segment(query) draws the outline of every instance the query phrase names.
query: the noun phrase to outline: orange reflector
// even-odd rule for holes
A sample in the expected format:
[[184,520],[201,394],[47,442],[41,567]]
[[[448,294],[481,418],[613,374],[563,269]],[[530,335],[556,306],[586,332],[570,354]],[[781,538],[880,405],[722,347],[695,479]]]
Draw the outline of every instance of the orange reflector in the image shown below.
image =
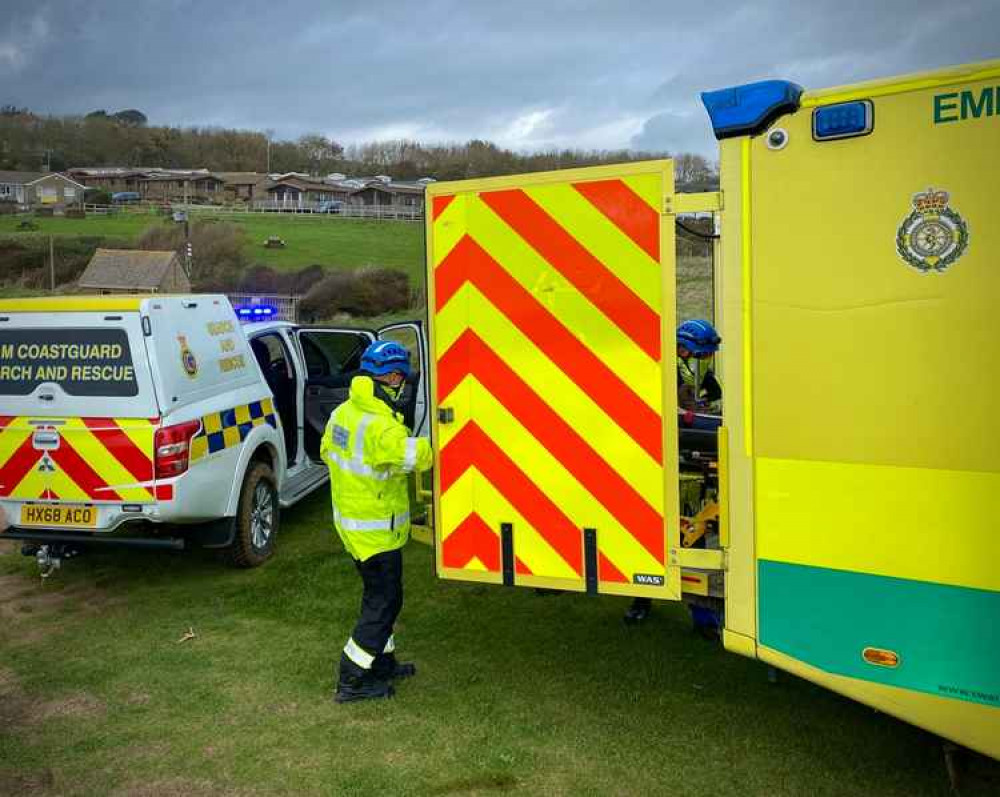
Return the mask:
[[898,666],[900,661],[898,654],[892,651],[870,647],[864,649],[862,654],[865,661],[873,665],[894,668]]

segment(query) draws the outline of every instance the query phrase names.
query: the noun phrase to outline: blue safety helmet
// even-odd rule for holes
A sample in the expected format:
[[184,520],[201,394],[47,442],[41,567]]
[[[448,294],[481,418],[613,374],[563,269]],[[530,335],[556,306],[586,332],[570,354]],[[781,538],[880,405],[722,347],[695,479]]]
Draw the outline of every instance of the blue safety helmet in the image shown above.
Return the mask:
[[370,374],[379,376],[399,371],[407,378],[410,374],[410,356],[408,350],[398,343],[391,341],[376,341],[368,346],[362,355],[361,362],[361,369]]
[[701,319],[686,321],[679,326],[676,334],[677,344],[694,354],[714,354],[718,349],[721,339],[716,330],[710,322]]

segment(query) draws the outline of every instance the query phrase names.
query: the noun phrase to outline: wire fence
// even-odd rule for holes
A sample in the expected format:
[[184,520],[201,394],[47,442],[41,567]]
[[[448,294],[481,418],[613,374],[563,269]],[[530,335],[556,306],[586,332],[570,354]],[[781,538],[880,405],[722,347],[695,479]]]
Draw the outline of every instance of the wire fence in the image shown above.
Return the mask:
[[263,201],[250,205],[221,206],[177,203],[139,202],[107,205],[86,204],[82,207],[87,214],[98,215],[169,215],[176,212],[186,212],[192,216],[230,217],[235,216],[253,216],[276,213],[300,218],[333,219],[344,218],[422,222],[424,217],[423,207],[391,205],[361,205],[347,204],[337,207],[325,206],[321,203],[301,204],[287,204],[279,202]]
[[229,293],[228,297],[233,306],[238,312],[240,308],[249,309],[252,318],[252,311],[256,309],[273,308],[273,312],[266,317],[270,319],[298,322],[299,303],[302,296],[296,295],[262,294],[252,293]]

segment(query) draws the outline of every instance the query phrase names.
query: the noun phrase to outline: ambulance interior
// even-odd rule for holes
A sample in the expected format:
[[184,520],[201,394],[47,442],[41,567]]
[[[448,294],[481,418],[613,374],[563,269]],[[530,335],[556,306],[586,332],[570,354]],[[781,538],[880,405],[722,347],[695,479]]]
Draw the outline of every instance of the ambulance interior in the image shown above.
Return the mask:
[[[722,350],[709,358],[693,362],[694,384],[683,384],[678,377],[677,401],[680,544],[682,548],[719,549],[719,454],[718,431],[723,421],[725,386],[717,384],[721,373],[720,362],[725,344],[723,340]],[[697,318],[706,320],[718,327],[715,310],[717,218],[714,214],[694,214],[676,219],[677,263],[676,292],[676,321],[678,325]],[[685,568],[682,575],[682,585],[686,603],[709,610],[694,618],[698,629],[717,630],[722,619],[723,572]],[[714,403],[708,399],[714,392],[705,388],[711,382],[713,388],[722,388],[722,401]],[[696,296],[682,288],[693,283],[704,286],[707,280],[709,290],[699,289]]]

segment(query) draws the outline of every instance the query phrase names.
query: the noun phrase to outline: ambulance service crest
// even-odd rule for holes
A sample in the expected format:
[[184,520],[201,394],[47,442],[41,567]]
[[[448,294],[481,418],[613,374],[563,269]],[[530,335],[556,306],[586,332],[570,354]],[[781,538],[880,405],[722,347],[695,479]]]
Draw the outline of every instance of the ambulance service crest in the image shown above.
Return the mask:
[[969,240],[968,225],[958,212],[949,206],[950,196],[948,192],[931,188],[924,192],[915,194],[912,200],[913,210],[903,221],[897,231],[896,246],[899,256],[910,266],[923,273],[940,273],[945,271],[963,255],[967,248]]
[[184,335],[178,335],[177,337],[180,348],[180,353],[181,363],[185,372],[192,378],[196,377],[198,372],[198,363],[193,351],[190,348]]

